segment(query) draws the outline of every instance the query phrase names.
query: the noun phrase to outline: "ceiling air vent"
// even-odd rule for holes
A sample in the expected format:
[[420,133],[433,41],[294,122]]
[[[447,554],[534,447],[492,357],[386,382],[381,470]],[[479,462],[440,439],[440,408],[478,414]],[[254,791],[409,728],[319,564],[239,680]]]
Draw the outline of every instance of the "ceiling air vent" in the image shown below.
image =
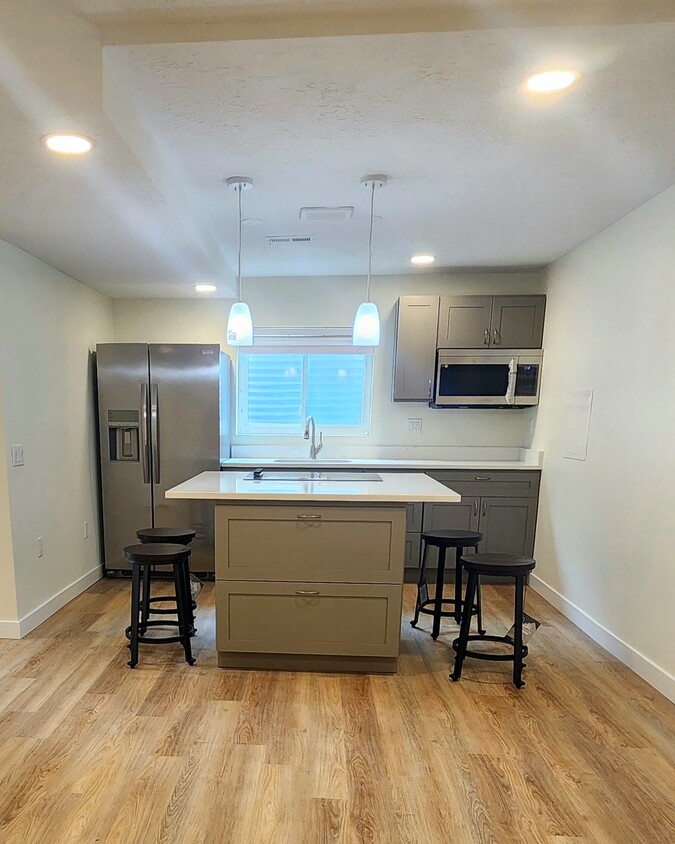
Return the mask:
[[301,207],[299,215],[301,220],[308,222],[345,222],[351,219],[353,212],[353,206],[341,206],[339,207]]
[[296,235],[296,236],[280,236],[267,236],[267,241],[268,245],[298,243],[308,243],[312,241],[312,237],[303,235],[303,236]]

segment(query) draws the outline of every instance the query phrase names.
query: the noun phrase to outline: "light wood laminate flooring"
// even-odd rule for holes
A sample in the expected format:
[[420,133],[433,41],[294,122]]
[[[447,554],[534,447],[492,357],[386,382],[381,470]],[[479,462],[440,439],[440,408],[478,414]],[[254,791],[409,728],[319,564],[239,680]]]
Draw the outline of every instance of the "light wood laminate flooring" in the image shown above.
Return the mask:
[[[129,670],[123,630],[128,623],[129,583],[103,579],[23,640],[0,640],[0,843],[5,844],[113,844],[179,844],[323,844],[327,842],[393,844],[520,844],[668,844],[675,841],[675,708],[529,590],[525,608],[544,622],[531,644],[522,692],[510,684],[510,665],[467,660],[460,684],[447,679],[456,627],[447,620],[437,643],[429,637],[431,618],[424,616],[417,631],[409,626],[414,590],[406,586],[400,671],[396,676],[373,676],[229,671],[216,668],[212,583],[200,595],[194,668],[183,663],[179,645],[142,646],[138,669]],[[490,631],[504,633],[511,623],[512,599],[508,586],[484,587],[486,625]]]

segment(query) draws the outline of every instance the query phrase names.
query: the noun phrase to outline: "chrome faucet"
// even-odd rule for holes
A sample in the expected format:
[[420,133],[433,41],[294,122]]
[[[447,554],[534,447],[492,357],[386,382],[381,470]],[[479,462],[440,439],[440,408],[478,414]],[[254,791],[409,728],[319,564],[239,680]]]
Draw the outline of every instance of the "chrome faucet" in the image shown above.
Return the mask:
[[310,459],[314,460],[323,447],[323,433],[320,431],[318,446],[316,442],[316,426],[314,417],[310,415],[307,418],[305,423],[304,438],[306,440],[310,440],[310,428],[311,430]]

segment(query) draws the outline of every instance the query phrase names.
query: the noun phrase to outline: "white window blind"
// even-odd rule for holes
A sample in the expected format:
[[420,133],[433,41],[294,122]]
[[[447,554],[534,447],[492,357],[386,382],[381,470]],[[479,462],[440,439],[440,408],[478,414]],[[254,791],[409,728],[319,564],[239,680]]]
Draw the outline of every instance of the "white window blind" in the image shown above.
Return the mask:
[[238,356],[237,428],[239,434],[302,434],[307,415],[314,416],[318,429],[335,434],[368,434],[372,388],[372,350],[350,347],[342,338],[352,338],[347,329],[323,329],[322,335],[316,330],[282,329],[269,330],[261,329],[250,349],[239,349]]

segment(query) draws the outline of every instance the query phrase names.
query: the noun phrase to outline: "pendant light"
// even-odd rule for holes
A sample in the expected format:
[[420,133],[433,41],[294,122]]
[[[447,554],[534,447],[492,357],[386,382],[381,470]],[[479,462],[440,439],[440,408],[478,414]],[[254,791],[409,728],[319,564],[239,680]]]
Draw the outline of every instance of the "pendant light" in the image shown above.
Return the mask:
[[238,217],[239,221],[238,236],[238,248],[237,301],[232,305],[229,315],[227,326],[227,341],[230,346],[251,346],[253,342],[253,326],[250,308],[241,298],[242,268],[242,192],[253,188],[253,180],[247,177],[234,176],[227,179],[226,185],[238,194]]
[[376,305],[370,301],[370,288],[372,261],[372,246],[374,215],[374,197],[376,188],[383,188],[387,181],[387,176],[378,174],[365,176],[360,183],[371,191],[370,212],[370,220],[368,254],[368,266],[366,296],[366,301],[360,304],[355,317],[353,327],[353,346],[378,346],[380,342],[380,322],[379,313]]

